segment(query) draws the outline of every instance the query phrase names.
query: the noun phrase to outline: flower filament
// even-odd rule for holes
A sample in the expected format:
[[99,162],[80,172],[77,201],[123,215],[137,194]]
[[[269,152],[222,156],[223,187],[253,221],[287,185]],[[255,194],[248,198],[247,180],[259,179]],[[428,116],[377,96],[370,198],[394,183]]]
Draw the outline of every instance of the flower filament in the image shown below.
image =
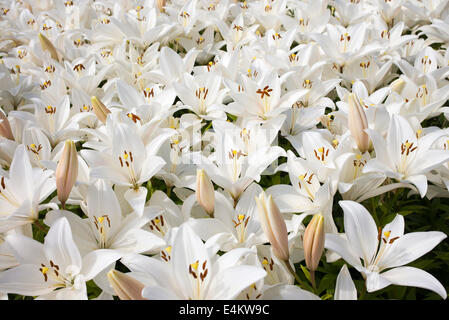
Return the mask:
[[250,217],[243,214],[239,214],[235,220],[233,219],[232,221],[236,230],[239,243],[243,243],[245,241],[246,237],[246,230]]
[[107,248],[107,238],[108,232],[111,227],[111,222],[109,217],[106,213],[105,215],[98,217],[94,216],[94,224],[98,232],[98,236],[99,236],[97,240],[98,243],[100,248]]
[[314,196],[312,192],[310,190],[308,186],[308,185],[312,185],[312,179],[314,175],[314,173],[310,174],[308,178],[307,177],[308,173],[307,172],[304,174],[299,176],[299,180],[298,184],[299,188],[300,189],[304,188],[306,191],[308,195],[311,200],[314,200]]
[[204,281],[206,278],[208,274],[207,264],[207,260],[201,263],[197,260],[193,263],[189,264],[188,270],[190,275],[192,276],[196,285],[196,289],[194,292],[194,299],[197,300],[204,298],[202,295],[202,289]]

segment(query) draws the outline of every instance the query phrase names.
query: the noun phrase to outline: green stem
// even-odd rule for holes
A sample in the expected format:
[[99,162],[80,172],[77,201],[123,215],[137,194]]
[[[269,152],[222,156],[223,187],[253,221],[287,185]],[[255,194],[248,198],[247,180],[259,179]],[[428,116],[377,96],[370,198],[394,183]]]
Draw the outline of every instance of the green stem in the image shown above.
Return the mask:
[[365,295],[367,292],[366,283],[364,283],[363,288],[358,300],[363,300],[365,296]]
[[297,274],[293,269],[290,264],[289,261],[284,261],[284,263],[286,266],[288,270],[294,277],[300,286],[302,286],[302,282],[298,275]]
[[317,291],[316,286],[315,275],[315,271],[313,270],[308,270],[310,271],[311,281],[314,291],[314,293],[316,293],[316,289]]

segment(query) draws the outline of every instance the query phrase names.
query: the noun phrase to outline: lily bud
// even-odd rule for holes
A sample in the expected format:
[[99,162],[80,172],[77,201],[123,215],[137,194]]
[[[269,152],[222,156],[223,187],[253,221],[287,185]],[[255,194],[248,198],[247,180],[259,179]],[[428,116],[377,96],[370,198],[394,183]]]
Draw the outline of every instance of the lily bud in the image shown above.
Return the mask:
[[399,94],[401,93],[405,85],[405,81],[401,78],[398,78],[390,84],[390,86],[391,90]]
[[59,61],[59,60],[56,48],[54,46],[50,40],[41,33],[39,33],[38,38],[39,36],[40,43],[43,49],[44,50],[49,52],[51,56],[54,60]]
[[95,96],[92,96],[91,99],[93,110],[98,119],[104,124],[106,123],[107,115],[112,112]]
[[305,259],[307,268],[311,271],[315,271],[317,268],[322,255],[324,250],[325,233],[324,232],[324,217],[320,214],[315,214],[310,222],[307,227],[304,234],[303,241]]
[[157,0],[156,2],[157,8],[158,8],[160,12],[165,12],[165,10],[166,0]]
[[70,140],[65,142],[65,145],[55,173],[56,180],[57,194],[59,200],[62,204],[65,208],[65,204],[76,181],[78,173],[78,161],[76,148],[74,142]]
[[370,139],[368,135],[364,130],[368,128],[368,123],[363,107],[360,102],[357,96],[353,93],[350,93],[348,99],[349,108],[348,113],[348,126],[351,133],[356,142],[358,149],[363,153],[369,150],[370,146]]
[[14,138],[10,125],[9,121],[6,115],[1,109],[0,112],[0,136],[2,136],[8,139],[13,140],[14,140]]
[[214,211],[215,199],[214,187],[211,180],[207,174],[204,169],[197,169],[196,188],[196,198],[198,202],[211,217]]
[[266,200],[265,195],[263,191],[259,196],[255,198],[262,227],[272,247],[273,252],[276,257],[283,261],[288,262],[289,260],[288,235],[285,222],[277,206],[273,200],[270,194]]
[[144,284],[122,272],[113,269],[107,273],[108,280],[120,300],[148,300],[143,298],[141,293],[144,287]]

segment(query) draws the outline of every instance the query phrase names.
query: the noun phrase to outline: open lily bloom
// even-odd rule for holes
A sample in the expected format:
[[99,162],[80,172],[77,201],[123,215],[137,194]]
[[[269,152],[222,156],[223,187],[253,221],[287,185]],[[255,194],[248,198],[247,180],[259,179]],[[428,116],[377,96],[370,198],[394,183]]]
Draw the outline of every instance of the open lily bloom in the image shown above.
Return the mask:
[[369,129],[367,130],[373,143],[376,154],[376,158],[372,159],[365,164],[364,172],[380,172],[386,174],[388,177],[413,184],[418,189],[422,198],[426,194],[428,185],[425,173],[437,167],[443,163],[449,160],[449,152],[442,150],[432,149],[432,145],[435,141],[443,132],[439,131],[433,132],[425,135],[421,135],[413,130],[409,122],[400,116],[392,115],[386,140],[385,140],[375,131]]
[[65,217],[69,223],[73,232],[75,241],[81,253],[86,254],[98,249],[112,249],[122,254],[133,253],[140,253],[157,249],[164,244],[158,237],[147,231],[141,229],[150,219],[150,215],[159,213],[159,211],[147,209],[142,218],[135,212],[125,216],[122,215],[121,209],[115,194],[112,189],[103,180],[99,180],[89,187],[87,197],[86,206],[82,206],[88,218],[84,219],[69,211],[57,210],[47,213],[45,221],[47,225],[51,226],[58,221],[61,216]]
[[248,187],[251,182],[260,180],[260,176],[265,169],[280,156],[284,154],[283,150],[279,147],[271,145],[282,123],[283,119],[281,118],[260,124],[260,122],[256,121],[249,122],[247,127],[241,128],[233,124],[222,121],[212,122],[216,131],[215,140],[216,152],[207,158],[200,154],[194,154],[194,162],[205,169],[213,181],[229,192],[234,199],[238,199],[242,192]]
[[33,223],[38,219],[39,211],[51,207],[55,208],[55,204],[40,204],[56,189],[55,180],[51,176],[51,172],[32,167],[25,147],[22,145],[17,147],[8,175],[2,175],[0,183],[0,204],[1,208],[0,227],[0,232],[4,232],[20,226]]
[[214,219],[195,219],[188,222],[189,225],[202,239],[207,240],[207,246],[216,246],[223,251],[228,251],[234,248],[244,247],[250,248],[254,245],[264,244],[267,240],[260,225],[256,205],[254,198],[262,192],[262,188],[258,184],[253,183],[244,191],[235,207],[232,199],[228,199],[221,194],[217,194],[214,215]]
[[165,163],[162,158],[150,154],[145,147],[134,126],[125,122],[118,122],[113,125],[114,130],[112,141],[112,148],[106,153],[90,150],[84,150],[81,154],[89,165],[93,167],[91,174],[92,177],[107,179],[118,185],[130,188],[125,192],[125,198],[131,206],[138,214],[142,215],[147,192],[147,188],[141,188],[141,184],[149,180]]
[[169,250],[170,254],[168,261],[162,261],[152,258],[134,255],[126,256],[121,260],[130,270],[145,273],[154,280],[156,285],[145,287],[142,293],[143,297],[150,299],[192,299],[196,300],[209,299],[235,299],[240,292],[252,284],[265,277],[266,273],[262,268],[248,265],[237,265],[236,262],[251,251],[244,249],[236,250],[219,257],[215,253],[209,252],[199,237],[187,226],[182,226],[177,233],[172,246]]
[[375,222],[368,211],[361,205],[352,201],[339,201],[340,206],[344,209],[345,238],[336,234],[326,234],[325,247],[338,253],[348,263],[355,267],[363,276],[366,280],[366,287],[368,292],[379,290],[391,284],[406,286],[414,286],[429,289],[439,294],[442,298],[446,298],[446,291],[439,281],[427,272],[414,267],[404,266],[428,252],[447,237],[444,233],[435,231],[404,233],[404,219],[401,215],[397,215],[392,222],[381,228],[377,229]]
[[98,250],[82,257],[77,247],[73,241],[72,233],[66,218],[60,218],[49,231],[43,244],[24,236],[18,235],[8,236],[6,240],[19,262],[19,266],[0,273],[0,291],[32,296],[37,296],[41,299],[87,299],[85,282],[90,280],[109,264],[120,257],[116,252],[109,250]]

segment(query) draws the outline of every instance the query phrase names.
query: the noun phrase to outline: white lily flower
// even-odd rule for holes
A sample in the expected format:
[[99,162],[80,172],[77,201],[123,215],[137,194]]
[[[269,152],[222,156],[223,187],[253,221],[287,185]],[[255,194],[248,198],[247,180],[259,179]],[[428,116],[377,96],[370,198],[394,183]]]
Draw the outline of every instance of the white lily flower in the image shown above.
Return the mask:
[[44,200],[57,188],[51,171],[44,171],[41,169],[32,167],[26,150],[24,145],[19,145],[14,154],[14,158],[11,164],[8,175],[2,175],[0,179],[0,206],[2,210],[0,218],[0,232],[4,232],[23,225],[33,223],[38,220],[39,212],[46,208],[57,208],[56,204],[39,204]]
[[115,122],[112,126],[113,130],[112,147],[107,153],[98,151],[84,149],[80,153],[85,158],[87,163],[92,167],[91,173],[91,177],[106,179],[117,185],[129,188],[124,195],[125,198],[134,210],[140,215],[142,215],[146,197],[148,190],[140,185],[147,181],[161,169],[165,163],[163,159],[150,153],[150,149],[145,147],[142,140],[136,131],[136,127],[131,124],[124,122]]
[[62,216],[68,220],[74,235],[74,240],[83,256],[97,249],[111,249],[117,251],[122,255],[130,253],[139,253],[157,250],[165,244],[160,238],[147,231],[141,229],[150,219],[150,215],[160,213],[160,210],[146,209],[142,218],[135,212],[123,217],[119,203],[113,190],[103,181],[99,180],[95,183],[90,185],[87,195],[86,205],[81,205],[88,218],[84,219],[73,213],[68,211],[56,210],[48,212],[44,221],[47,225],[52,226]]
[[428,252],[447,237],[444,233],[435,231],[423,232],[416,232],[404,234],[404,217],[398,214],[391,223],[378,230],[370,213],[361,205],[352,201],[339,201],[340,206],[344,209],[344,221],[346,237],[335,234],[326,234],[325,247],[338,253],[345,261],[353,266],[360,272],[366,280],[366,287],[368,292],[373,292],[381,289],[391,284],[419,287],[431,290],[437,293],[444,299],[446,298],[446,291],[439,281],[427,272],[417,268],[404,266]]
[[382,138],[376,131],[369,129],[367,131],[373,143],[376,154],[376,158],[372,159],[366,163],[363,172],[378,172],[383,173],[388,177],[395,179],[399,181],[413,184],[419,191],[422,198],[427,193],[427,179],[425,174],[445,162],[449,160],[449,152],[443,150],[431,149],[432,145],[439,136],[443,134],[442,130],[423,135],[414,131],[409,122],[402,117],[397,115],[392,115],[386,139]]
[[193,161],[199,166],[204,168],[211,179],[217,184],[222,187],[231,194],[234,199],[238,199],[241,193],[254,181],[258,182],[263,171],[276,159],[284,154],[283,149],[277,146],[271,146],[271,144],[276,137],[284,118],[280,117],[266,122],[262,124],[258,121],[249,122],[242,128],[231,123],[223,121],[214,121],[213,124],[215,131],[215,153],[208,157],[198,154],[193,154]]
[[266,272],[262,268],[248,265],[240,265],[236,263],[246,255],[252,252],[247,249],[235,249],[221,256],[215,254],[208,251],[205,245],[201,240],[188,226],[184,225],[179,230],[170,249],[170,259],[165,262],[153,258],[136,255],[128,255],[121,260],[131,271],[145,273],[156,283],[152,286],[146,286],[142,292],[143,297],[149,299],[191,299],[198,300],[207,299],[211,300],[220,299],[234,299],[246,288],[266,276]]
[[216,205],[213,219],[194,219],[189,221],[188,225],[205,241],[208,246],[217,246],[221,250],[226,252],[235,248],[245,247],[250,248],[254,245],[261,245],[267,241],[259,221],[256,204],[254,198],[262,192],[262,188],[253,182],[242,194],[239,200],[235,206],[232,200],[220,194],[216,194]]
[[0,273],[0,291],[38,297],[40,299],[87,299],[87,295],[85,282],[91,279],[109,264],[119,258],[118,254],[110,250],[95,250],[83,258],[73,240],[72,233],[68,221],[64,218],[60,218],[48,232],[43,245],[37,241],[21,235],[10,235],[5,239],[11,248],[20,264],[18,266]]

